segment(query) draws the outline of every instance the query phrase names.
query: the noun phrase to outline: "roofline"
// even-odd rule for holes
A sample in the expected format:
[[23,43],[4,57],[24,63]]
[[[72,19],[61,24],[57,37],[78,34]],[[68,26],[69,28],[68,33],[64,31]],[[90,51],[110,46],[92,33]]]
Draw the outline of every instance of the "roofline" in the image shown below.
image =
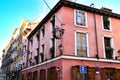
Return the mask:
[[66,6],[72,8],[81,10],[93,13],[97,14],[104,15],[112,17],[119,19],[120,19],[120,14],[118,14],[111,12],[104,11],[99,9],[88,6],[87,6],[80,4],[65,0],[60,0],[52,9],[45,17],[44,19],[43,17],[43,19],[34,29],[28,36],[28,38],[27,36],[28,40],[34,35],[37,30],[41,28],[44,23],[48,21],[53,14],[59,10],[62,6]]

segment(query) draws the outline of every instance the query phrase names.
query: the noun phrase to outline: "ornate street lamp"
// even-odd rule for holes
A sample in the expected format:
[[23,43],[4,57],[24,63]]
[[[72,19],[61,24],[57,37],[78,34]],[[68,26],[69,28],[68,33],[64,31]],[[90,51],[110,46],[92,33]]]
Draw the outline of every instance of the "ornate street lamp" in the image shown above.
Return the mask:
[[116,56],[115,59],[119,59],[117,58],[120,57],[120,48],[117,52],[119,56]]
[[61,43],[58,47],[59,47],[60,54],[62,55],[63,53],[63,47]]

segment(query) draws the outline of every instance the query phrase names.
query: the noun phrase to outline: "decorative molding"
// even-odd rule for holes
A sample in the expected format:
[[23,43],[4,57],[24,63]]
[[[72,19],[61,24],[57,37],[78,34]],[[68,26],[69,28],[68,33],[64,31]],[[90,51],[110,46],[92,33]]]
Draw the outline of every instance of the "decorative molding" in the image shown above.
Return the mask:
[[65,59],[76,60],[80,60],[91,61],[104,62],[116,63],[120,63],[120,61],[119,60],[109,59],[101,59],[93,58],[83,57],[75,56],[61,55],[61,56],[54,58],[44,62],[38,64],[33,66],[31,66],[22,70],[22,71],[29,70],[29,69],[37,67],[42,65],[47,64],[54,61],[61,59]]

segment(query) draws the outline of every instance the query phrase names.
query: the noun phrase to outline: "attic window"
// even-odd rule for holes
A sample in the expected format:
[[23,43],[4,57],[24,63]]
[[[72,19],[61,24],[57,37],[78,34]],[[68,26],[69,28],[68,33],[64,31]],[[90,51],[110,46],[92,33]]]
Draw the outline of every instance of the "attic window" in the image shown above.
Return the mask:
[[110,20],[108,16],[103,16],[103,28],[106,30],[110,30],[111,29],[110,26]]
[[86,13],[83,11],[79,10],[75,10],[75,19],[74,17],[75,21],[75,25],[78,26],[86,26]]

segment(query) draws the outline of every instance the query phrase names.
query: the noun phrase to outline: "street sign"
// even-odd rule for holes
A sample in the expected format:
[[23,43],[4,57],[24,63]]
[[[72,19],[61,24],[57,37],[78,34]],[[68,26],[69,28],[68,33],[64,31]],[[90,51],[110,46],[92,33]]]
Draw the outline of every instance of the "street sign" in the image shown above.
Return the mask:
[[87,73],[87,67],[85,66],[80,66],[80,73]]

